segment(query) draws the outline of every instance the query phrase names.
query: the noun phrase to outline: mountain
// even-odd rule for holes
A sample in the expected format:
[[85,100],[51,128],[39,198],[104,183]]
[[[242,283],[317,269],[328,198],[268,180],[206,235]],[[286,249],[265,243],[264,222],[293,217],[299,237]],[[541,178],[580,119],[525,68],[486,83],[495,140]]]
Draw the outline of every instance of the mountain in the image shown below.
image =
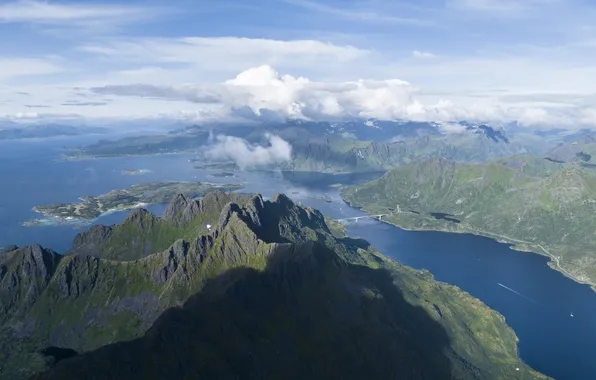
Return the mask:
[[337,223],[328,221],[318,211],[296,205],[281,193],[266,201],[262,196],[213,193],[197,201],[180,195],[174,199],[160,219],[144,211],[136,211],[120,225],[94,228],[77,236],[72,252],[63,256],[39,246],[12,247],[0,256],[0,378],[17,379],[33,375],[33,379],[291,378],[407,378],[512,379],[545,378],[524,364],[517,355],[516,337],[501,315],[454,286],[434,281],[429,273],[402,266],[377,253],[366,241],[345,237]]
[[11,125],[10,127],[0,128],[0,140],[36,138],[43,138],[63,136],[77,136],[87,134],[98,134],[107,133],[108,129],[100,127],[79,127],[67,125],[53,124],[47,124],[23,126],[18,125]]
[[596,134],[590,134],[571,141],[562,142],[547,153],[546,158],[554,162],[564,163],[567,162],[577,162],[586,167],[596,167]]
[[332,137],[314,139],[305,144],[293,143],[293,160],[282,166],[288,170],[346,171],[363,171],[386,170],[415,161],[423,159],[443,157],[462,162],[481,162],[514,154],[531,154],[537,152],[532,148],[516,142],[511,142],[505,135],[490,129],[474,129],[468,126],[464,132],[444,135],[427,135],[419,137],[399,138],[389,142],[374,142]]
[[444,157],[464,162],[480,162],[514,154],[542,154],[543,141],[536,142],[537,136],[532,140],[508,135],[503,128],[466,122],[442,123],[387,121],[370,119],[335,122],[316,122],[295,120],[282,123],[270,123],[255,125],[211,126],[194,126],[178,129],[164,135],[129,137],[114,141],[104,140],[72,152],[73,156],[83,156],[104,157],[134,154],[153,154],[179,152],[199,152],[210,143],[213,132],[241,138],[252,144],[265,145],[269,143],[265,134],[275,134],[292,145],[292,160],[278,165],[282,170],[299,171],[356,172],[386,170],[415,160],[436,157]]
[[341,195],[350,203],[374,214],[388,213],[387,220],[406,228],[432,229],[472,233],[489,236],[515,244],[521,249],[529,250],[550,256],[553,260],[552,267],[581,282],[596,283],[596,238],[593,232],[596,226],[593,216],[596,211],[596,176],[593,170],[576,165],[558,163],[534,157],[517,156],[480,164],[467,164],[441,159],[426,160],[399,167],[379,178],[363,185],[344,189]]

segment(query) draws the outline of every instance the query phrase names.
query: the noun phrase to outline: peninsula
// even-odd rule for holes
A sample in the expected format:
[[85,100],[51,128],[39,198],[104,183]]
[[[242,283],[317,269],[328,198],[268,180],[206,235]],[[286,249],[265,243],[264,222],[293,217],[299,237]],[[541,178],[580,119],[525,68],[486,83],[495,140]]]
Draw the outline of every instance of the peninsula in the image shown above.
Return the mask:
[[[106,194],[97,196],[86,196],[80,197],[81,203],[66,203],[35,206],[33,210],[47,217],[56,217],[62,219],[75,219],[92,220],[107,212],[127,210],[152,204],[157,204],[169,202],[179,193],[184,193],[193,198],[201,196],[213,190],[232,191],[243,189],[243,184],[219,184],[207,182],[154,182],[137,184],[125,189],[112,190]],[[27,225],[35,225],[29,221]]]
[[549,265],[575,281],[592,285],[596,284],[596,258],[593,215],[596,211],[596,177],[591,170],[575,164],[560,164],[544,159],[529,157],[511,157],[506,159],[480,164],[465,164],[439,159],[409,164],[392,170],[380,178],[362,185],[342,189],[342,198],[355,207],[360,207],[369,214],[388,214],[383,220],[405,229],[433,230],[474,234],[489,237],[512,245],[517,250],[534,252],[551,258]]

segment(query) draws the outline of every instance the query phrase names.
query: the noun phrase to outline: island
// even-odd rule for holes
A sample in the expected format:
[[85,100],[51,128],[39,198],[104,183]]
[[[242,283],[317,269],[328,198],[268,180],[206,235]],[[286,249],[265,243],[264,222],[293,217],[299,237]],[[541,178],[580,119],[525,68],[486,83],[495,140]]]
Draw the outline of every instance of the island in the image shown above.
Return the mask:
[[133,170],[124,170],[122,171],[122,175],[129,175],[129,176],[146,174],[151,173],[151,170],[147,169],[137,169]]
[[323,196],[318,196],[317,199],[322,200],[328,203],[331,203],[332,202],[332,198],[327,195],[321,195]]
[[[178,193],[184,193],[193,199],[215,190],[232,191],[243,189],[243,184],[219,184],[207,182],[155,182],[138,184],[125,189],[113,190],[104,195],[80,197],[81,203],[71,203],[53,204],[41,206],[35,206],[33,210],[47,217],[57,218],[58,223],[62,221],[76,220],[92,220],[105,213],[117,211],[127,210],[152,204],[158,204],[170,202]],[[23,226],[33,226],[47,223],[33,221],[24,223]]]
[[225,178],[234,177],[235,175],[234,173],[228,172],[223,172],[219,173],[215,173],[210,175],[210,177],[221,178]]
[[[238,171],[239,169],[238,165],[234,162],[216,162],[214,163],[204,163],[200,165],[195,165],[194,167],[195,169],[204,170],[217,170],[234,171]],[[194,162],[192,158],[189,162]]]

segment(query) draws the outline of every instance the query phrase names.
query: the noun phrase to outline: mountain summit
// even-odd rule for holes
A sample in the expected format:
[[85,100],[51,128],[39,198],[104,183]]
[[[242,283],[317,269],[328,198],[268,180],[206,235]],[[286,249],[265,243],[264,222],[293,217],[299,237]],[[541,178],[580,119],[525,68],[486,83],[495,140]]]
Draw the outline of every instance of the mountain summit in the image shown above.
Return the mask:
[[14,249],[0,256],[0,378],[17,379],[33,375],[33,379],[156,379],[207,378],[277,379],[282,378],[406,378],[410,379],[483,378],[541,378],[518,358],[515,335],[502,316],[456,287],[434,281],[430,274],[401,266],[378,253],[366,241],[345,237],[336,222],[327,222],[319,211],[297,205],[281,193],[268,200],[259,195],[213,193],[198,201],[179,195],[169,206],[161,219],[143,210],[134,211],[123,223],[110,227],[98,226],[77,236],[72,252],[63,256],[38,246]]

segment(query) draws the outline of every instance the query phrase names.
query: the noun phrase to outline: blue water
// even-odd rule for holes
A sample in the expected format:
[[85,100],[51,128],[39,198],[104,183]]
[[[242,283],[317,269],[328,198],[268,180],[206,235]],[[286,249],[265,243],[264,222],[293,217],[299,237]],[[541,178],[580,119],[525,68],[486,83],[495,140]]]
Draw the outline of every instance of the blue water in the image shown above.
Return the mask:
[[[520,339],[519,348],[522,359],[535,369],[558,379],[596,379],[596,306],[596,294],[587,286],[578,284],[549,268],[545,257],[511,250],[508,246],[483,237],[435,232],[406,231],[368,218],[348,227],[348,234],[364,238],[386,255],[406,265],[430,270],[438,280],[457,285],[504,315]],[[234,178],[212,178],[208,176],[219,171],[198,171],[188,161],[193,155],[137,157],[62,162],[53,160],[61,155],[61,146],[79,144],[80,140],[63,139],[50,141],[0,142],[0,246],[39,243],[60,252],[68,250],[72,238],[79,232],[70,225],[50,227],[22,227],[21,223],[40,216],[30,210],[36,205],[60,202],[73,202],[83,195],[96,195],[140,182],[170,180],[204,180],[214,182],[243,182],[249,192],[261,192],[266,198],[277,192],[284,192],[298,202],[315,207],[335,218],[363,215],[361,211],[351,208],[342,202],[336,189],[329,186],[335,183],[355,183],[375,176],[348,175],[338,176],[319,174],[264,172],[241,172]],[[101,217],[93,223],[113,224],[121,221],[128,213],[120,212]],[[127,176],[120,174],[123,169],[151,169],[151,173],[139,176]],[[334,200],[330,203],[316,198],[324,193]],[[163,205],[149,207],[158,214],[163,210]]]

